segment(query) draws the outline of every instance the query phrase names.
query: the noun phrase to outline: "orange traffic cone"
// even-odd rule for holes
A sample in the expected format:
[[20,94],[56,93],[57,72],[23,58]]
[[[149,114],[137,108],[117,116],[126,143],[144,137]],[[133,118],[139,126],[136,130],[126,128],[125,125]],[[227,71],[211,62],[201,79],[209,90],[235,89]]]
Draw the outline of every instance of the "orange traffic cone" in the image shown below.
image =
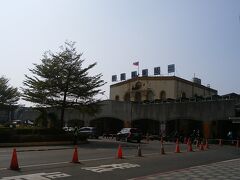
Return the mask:
[[117,158],[119,159],[123,159],[123,155],[121,145],[119,145],[117,153]]
[[200,145],[199,149],[202,151],[204,150],[203,142],[201,142]]
[[175,153],[180,153],[179,140],[177,138],[176,144]]
[[207,138],[205,142],[205,147],[203,148],[208,149],[209,149],[209,146]]
[[160,141],[161,145],[161,154],[165,154],[165,152],[163,142],[163,138],[161,138],[161,143]]
[[17,155],[16,151],[16,147],[15,149],[14,147],[11,161],[10,168],[12,170],[19,170],[20,169],[18,163]]
[[187,146],[188,145],[187,151],[189,152],[193,152],[192,145],[190,138],[188,140]]
[[142,157],[142,153],[140,143],[137,148],[137,155],[138,157]]
[[72,163],[80,163],[78,159],[78,153],[77,146],[75,146],[74,153],[73,154]]
[[187,144],[188,142],[188,140],[186,136],[184,139],[184,144]]

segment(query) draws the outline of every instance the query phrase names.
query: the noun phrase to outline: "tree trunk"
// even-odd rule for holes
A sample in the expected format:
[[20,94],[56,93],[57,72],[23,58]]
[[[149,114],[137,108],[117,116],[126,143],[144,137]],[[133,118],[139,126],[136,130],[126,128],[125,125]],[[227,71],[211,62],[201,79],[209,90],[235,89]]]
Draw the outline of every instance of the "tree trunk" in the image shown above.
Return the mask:
[[64,128],[64,118],[66,103],[66,97],[67,91],[64,92],[64,97],[61,111],[61,115],[60,120],[61,124],[60,124],[62,129],[63,126]]

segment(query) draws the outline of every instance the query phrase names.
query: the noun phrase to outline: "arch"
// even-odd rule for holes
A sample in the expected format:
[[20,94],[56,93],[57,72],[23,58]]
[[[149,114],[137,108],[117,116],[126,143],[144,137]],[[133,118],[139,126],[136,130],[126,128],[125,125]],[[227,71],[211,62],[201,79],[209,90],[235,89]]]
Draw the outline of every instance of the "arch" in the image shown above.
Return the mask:
[[134,101],[137,102],[141,102],[142,100],[142,96],[140,92],[136,92],[134,97]]
[[67,126],[70,127],[75,127],[75,126],[79,127],[83,127],[84,125],[84,121],[80,119],[70,119],[69,121],[68,119]]
[[147,93],[147,95],[146,100],[153,101],[154,99],[154,94],[152,90],[148,90]]
[[124,101],[130,101],[130,93],[128,92],[126,92],[124,96]]
[[[168,120],[166,123],[166,133],[169,138],[173,138],[176,133],[182,137],[186,137],[191,135],[194,129],[195,130],[199,130],[202,135],[203,131],[203,125],[201,121],[199,121],[192,119],[187,119],[180,118],[176,119]],[[174,139],[170,139],[172,140]]]
[[116,134],[118,132],[124,127],[124,122],[121,120],[116,118],[106,117],[102,117],[100,118],[94,119],[90,121],[90,126],[96,127],[100,135],[102,135],[104,133]]
[[160,122],[156,120],[148,119],[140,119],[132,121],[132,127],[138,128],[143,132],[141,133],[146,134],[148,133],[154,135],[159,135],[160,131]]
[[160,92],[160,99],[162,100],[166,100],[166,92],[164,90]]

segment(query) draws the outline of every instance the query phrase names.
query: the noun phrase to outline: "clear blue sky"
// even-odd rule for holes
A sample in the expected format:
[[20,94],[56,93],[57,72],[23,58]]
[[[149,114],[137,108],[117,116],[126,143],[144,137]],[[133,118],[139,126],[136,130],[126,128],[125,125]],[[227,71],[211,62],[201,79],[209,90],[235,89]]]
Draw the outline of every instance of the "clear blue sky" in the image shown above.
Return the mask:
[[108,96],[111,80],[111,75],[126,72],[129,79],[131,71],[138,69],[131,64],[135,61],[140,61],[140,70],[145,68],[149,69],[149,74],[152,75],[154,66],[160,66],[162,74],[167,74],[167,64],[176,64],[176,75],[191,81],[194,74],[201,79],[203,85],[210,84],[212,88],[217,89],[220,95],[233,92],[240,93],[240,0],[203,0],[199,1],[191,0],[80,0],[8,0],[1,2],[0,9],[0,51],[0,74],[10,79],[10,85],[20,88],[24,79],[24,75],[29,73],[28,68],[32,68],[34,63],[39,63],[44,52],[48,50],[55,51],[67,40],[76,41],[78,52],[84,52],[85,66],[93,62],[98,62],[92,73],[102,73],[104,79],[107,83],[103,88]]

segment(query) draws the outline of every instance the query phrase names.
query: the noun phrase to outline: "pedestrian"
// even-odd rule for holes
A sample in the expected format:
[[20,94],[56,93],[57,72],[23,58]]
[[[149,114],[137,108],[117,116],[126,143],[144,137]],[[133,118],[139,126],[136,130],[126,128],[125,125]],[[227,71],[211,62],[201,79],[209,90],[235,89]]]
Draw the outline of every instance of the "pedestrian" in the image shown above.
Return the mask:
[[73,133],[74,139],[73,144],[76,145],[77,145],[78,141],[78,127],[76,126],[75,125]]

